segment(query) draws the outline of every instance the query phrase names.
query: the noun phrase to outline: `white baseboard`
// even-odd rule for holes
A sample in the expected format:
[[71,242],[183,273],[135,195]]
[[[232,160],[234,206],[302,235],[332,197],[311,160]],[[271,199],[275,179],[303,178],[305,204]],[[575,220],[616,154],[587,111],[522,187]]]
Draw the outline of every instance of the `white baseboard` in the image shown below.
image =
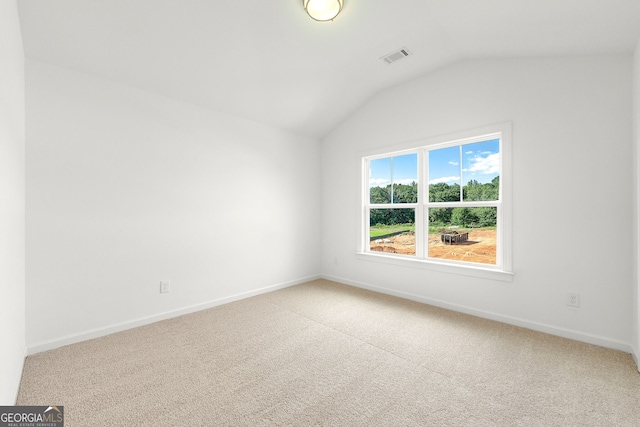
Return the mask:
[[638,370],[640,373],[640,357],[639,353],[636,348],[632,348],[632,356],[636,364]]
[[108,335],[114,333],[172,318],[225,304],[258,295],[293,286],[320,278],[319,274],[265,287],[258,289],[213,300],[202,303],[173,310],[142,318],[135,319],[128,321],[99,328],[42,342],[32,345],[27,348],[27,354],[30,355],[72,344]]
[[377,286],[324,274],[321,277],[325,279],[344,284],[423,303],[479,317],[529,329],[595,345],[608,348],[619,350],[633,355],[638,364],[638,359],[630,344],[604,337],[541,323],[499,314],[470,307],[446,302],[441,300],[433,299],[413,294]]

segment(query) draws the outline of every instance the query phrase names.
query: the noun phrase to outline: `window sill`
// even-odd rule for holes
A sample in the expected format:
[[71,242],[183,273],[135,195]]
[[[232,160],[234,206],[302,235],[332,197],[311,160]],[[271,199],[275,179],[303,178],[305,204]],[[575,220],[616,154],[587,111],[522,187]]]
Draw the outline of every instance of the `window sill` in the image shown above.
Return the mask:
[[508,282],[512,282],[514,273],[496,269],[479,267],[468,265],[451,264],[444,262],[420,259],[414,259],[409,257],[393,255],[381,255],[368,252],[358,252],[356,255],[357,259],[364,261],[388,264],[399,266],[429,270],[447,273]]

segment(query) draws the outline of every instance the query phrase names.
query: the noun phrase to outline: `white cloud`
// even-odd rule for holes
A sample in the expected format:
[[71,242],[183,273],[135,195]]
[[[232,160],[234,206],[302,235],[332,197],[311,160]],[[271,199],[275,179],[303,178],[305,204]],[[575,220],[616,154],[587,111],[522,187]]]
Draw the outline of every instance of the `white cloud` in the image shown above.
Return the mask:
[[[389,180],[385,178],[370,178],[369,183],[370,187],[385,187],[390,184]],[[413,182],[417,182],[417,178],[408,178],[404,179],[399,179],[394,181],[394,184],[398,184],[409,185],[413,183]]]
[[429,184],[447,183],[454,182],[458,182],[459,184],[460,178],[459,176],[450,176],[448,177],[442,177],[434,179],[429,182]]
[[377,186],[383,187],[389,184],[390,184],[389,180],[385,178],[371,178],[369,181],[370,187],[379,187]]
[[409,185],[413,183],[413,182],[417,182],[417,179],[413,178],[407,178],[405,179],[401,179],[394,181],[394,184],[398,184]]
[[476,157],[470,159],[470,164],[469,168],[465,169],[465,172],[476,172],[482,174],[495,174],[499,173],[499,168],[500,158],[499,153],[492,153],[485,157],[476,156]]
[[459,164],[459,162],[451,161],[448,162],[449,165],[458,166]]

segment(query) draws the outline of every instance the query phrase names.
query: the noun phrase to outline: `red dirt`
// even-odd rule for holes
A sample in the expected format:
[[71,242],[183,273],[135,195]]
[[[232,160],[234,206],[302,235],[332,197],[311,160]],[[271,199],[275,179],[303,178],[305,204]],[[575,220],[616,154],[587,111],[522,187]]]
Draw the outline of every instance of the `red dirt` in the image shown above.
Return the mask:
[[[468,241],[450,245],[442,243],[440,238],[440,234],[429,234],[429,243],[428,245],[429,257],[451,260],[455,260],[487,264],[496,264],[496,230],[470,230]],[[411,255],[415,255],[415,238],[413,234],[408,233],[378,240],[382,240],[382,242],[371,241],[370,248],[373,251]],[[390,242],[383,242],[387,239]]]

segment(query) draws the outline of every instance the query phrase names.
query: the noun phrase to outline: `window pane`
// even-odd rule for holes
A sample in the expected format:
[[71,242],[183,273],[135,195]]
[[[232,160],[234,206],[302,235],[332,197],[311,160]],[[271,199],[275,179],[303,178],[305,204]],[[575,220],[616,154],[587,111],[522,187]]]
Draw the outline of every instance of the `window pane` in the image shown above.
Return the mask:
[[415,209],[370,209],[370,250],[375,251],[408,255],[415,255]]
[[460,201],[460,183],[461,177],[460,154],[460,146],[457,146],[428,151],[429,185],[429,202]]
[[461,261],[496,265],[497,207],[461,207],[459,208],[429,208],[429,230],[428,257],[433,258]]
[[384,158],[369,161],[369,174],[370,196],[370,203],[375,204],[391,203],[391,158]]
[[393,203],[417,203],[418,199],[417,194],[418,168],[417,159],[417,153],[400,156],[392,157],[393,192],[392,190]]
[[499,182],[500,164],[499,139],[495,139],[462,146],[462,182],[464,183],[463,192],[465,201],[490,201],[499,199]]
[[369,162],[370,203],[375,204],[402,203],[417,203],[418,185],[417,187],[418,176],[417,153],[404,155],[373,160]]

